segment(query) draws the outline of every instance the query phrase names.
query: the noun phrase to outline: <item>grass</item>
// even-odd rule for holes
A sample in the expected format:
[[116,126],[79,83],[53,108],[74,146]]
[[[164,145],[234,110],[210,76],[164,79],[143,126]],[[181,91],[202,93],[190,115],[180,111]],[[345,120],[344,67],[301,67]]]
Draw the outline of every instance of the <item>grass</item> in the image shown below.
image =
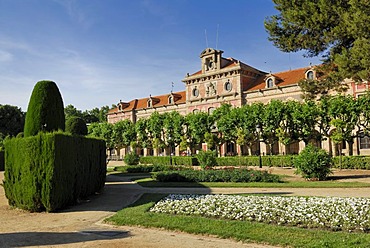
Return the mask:
[[358,248],[363,247],[368,247],[370,240],[370,234],[358,233],[334,232],[316,229],[307,229],[264,224],[245,221],[235,221],[187,216],[179,216],[163,214],[158,214],[147,212],[151,207],[166,195],[160,194],[145,194],[134,204],[120,211],[116,214],[105,221],[117,225],[129,225],[149,227],[162,228],[169,230],[176,230],[194,234],[215,235],[218,237],[232,239],[245,242],[251,242],[274,245],[294,247],[327,247],[344,248],[354,247]]
[[352,182],[328,181],[291,181],[280,183],[251,182],[247,183],[220,182],[201,182],[197,183],[187,182],[159,182],[149,177],[145,178],[142,178],[135,180],[138,184],[144,187],[190,187],[194,188],[200,187],[204,187],[237,188],[253,187],[254,188],[363,188],[370,187],[370,183]]

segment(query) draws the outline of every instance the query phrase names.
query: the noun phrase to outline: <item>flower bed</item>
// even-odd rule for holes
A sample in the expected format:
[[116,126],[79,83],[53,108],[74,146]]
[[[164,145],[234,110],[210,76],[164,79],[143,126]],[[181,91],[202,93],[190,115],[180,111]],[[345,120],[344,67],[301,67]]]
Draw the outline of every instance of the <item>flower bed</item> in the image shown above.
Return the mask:
[[262,222],[274,224],[313,228],[325,228],[337,231],[338,230],[370,232],[370,198],[312,197],[290,197],[268,196],[242,196],[220,195],[185,195],[171,194],[154,205],[149,211],[159,213],[189,215],[237,220],[242,220]]

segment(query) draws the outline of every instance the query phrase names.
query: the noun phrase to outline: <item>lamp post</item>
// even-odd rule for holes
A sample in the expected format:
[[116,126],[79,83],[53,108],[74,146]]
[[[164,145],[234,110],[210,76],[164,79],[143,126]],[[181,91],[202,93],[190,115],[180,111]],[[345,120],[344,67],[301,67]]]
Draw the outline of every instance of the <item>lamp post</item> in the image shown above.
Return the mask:
[[256,126],[256,131],[258,135],[258,144],[259,148],[258,146],[259,163],[259,168],[262,168],[262,164],[261,149],[261,130],[262,132],[261,128],[262,129],[260,124],[258,123]]

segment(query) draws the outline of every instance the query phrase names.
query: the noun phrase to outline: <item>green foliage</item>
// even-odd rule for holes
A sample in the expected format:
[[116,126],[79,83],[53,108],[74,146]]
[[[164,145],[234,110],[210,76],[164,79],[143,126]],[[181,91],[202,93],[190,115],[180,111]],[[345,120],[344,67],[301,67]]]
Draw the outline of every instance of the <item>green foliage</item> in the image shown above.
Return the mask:
[[25,119],[25,113],[19,108],[15,106],[7,105],[1,105],[0,103],[0,133],[4,136],[15,136],[19,133],[23,131]]
[[213,151],[205,151],[201,150],[196,156],[198,160],[199,165],[200,165],[203,170],[213,167],[217,165],[216,158],[216,153]]
[[[216,158],[217,165],[220,166],[259,166],[259,157],[257,156],[243,156],[239,157],[220,157]],[[262,156],[262,164],[263,166],[274,167],[294,167],[294,161],[295,155],[274,155],[270,156]]]
[[127,153],[124,157],[124,161],[126,165],[138,165],[139,163],[140,158],[139,157],[136,153],[132,152],[131,153]]
[[204,141],[204,137],[205,133],[210,132],[211,128],[214,124],[213,120],[210,117],[207,113],[203,112],[198,112],[196,113],[192,113],[188,114],[185,118],[185,124],[187,132],[186,133],[186,138],[188,139],[190,148],[193,149],[197,146],[201,145]]
[[86,123],[82,118],[78,117],[70,117],[66,122],[66,132],[67,132],[73,135],[87,135],[88,132]]
[[64,109],[66,119],[68,119],[71,117],[79,117],[83,119],[86,123],[107,122],[107,118],[106,116],[109,110],[109,106],[104,106],[99,109],[100,108],[94,108],[90,110],[87,110],[83,111],[79,110],[71,104],[68,104]]
[[115,147],[114,136],[113,134],[114,130],[114,125],[110,123],[104,122],[102,123],[92,123],[92,124],[88,126],[88,133],[90,137],[100,138],[101,139],[105,140],[106,144],[108,148],[113,148]]
[[120,171],[128,173],[146,173],[164,171],[169,171],[184,170],[188,170],[191,168],[184,166],[180,166],[160,165],[134,165],[132,166],[117,167],[113,170],[118,171]]
[[[168,156],[148,156],[144,157],[140,157],[140,164],[145,164],[166,165],[170,165],[170,157]],[[184,156],[172,156],[172,161],[173,165],[177,165],[192,166],[198,165],[198,161],[196,157]]]
[[297,169],[296,173],[301,174],[303,178],[312,179],[325,180],[331,172],[330,167],[332,163],[332,159],[325,150],[319,148],[311,145],[309,145],[294,159],[295,168]]
[[368,156],[342,156],[342,160],[340,164],[340,157],[338,156],[332,158],[333,162],[333,166],[334,168],[347,169],[357,169],[370,170],[370,157]]
[[35,86],[32,93],[29,103],[25,122],[24,133],[25,137],[33,136],[42,131],[48,132],[60,130],[65,130],[65,118],[62,97],[57,86],[54,82],[50,81],[39,81]]
[[38,135],[25,138],[13,138],[5,142],[5,149],[6,168],[4,176],[4,186],[5,194],[8,199],[9,205],[31,211],[54,211],[75,203],[79,199],[95,193],[101,190],[105,184],[106,164],[105,145],[104,141],[78,136],[71,136],[60,133],[39,133]]
[[134,124],[129,120],[121,120],[113,125],[113,141],[114,145],[116,148],[129,147],[131,143],[131,142],[136,141],[136,133]]
[[279,49],[285,52],[296,52],[300,50],[306,51],[306,56],[317,56],[321,55],[324,58],[328,68],[322,68],[326,75],[324,79],[319,81],[306,82],[307,90],[321,94],[322,93],[326,94],[330,89],[336,89],[341,90],[341,86],[340,82],[345,78],[351,78],[359,82],[369,79],[370,57],[370,38],[369,36],[370,26],[366,19],[370,11],[370,2],[366,0],[344,0],[322,1],[300,0],[302,1],[278,0],[274,0],[275,7],[280,13],[272,16],[265,21],[265,27],[270,35],[269,40],[273,42]]
[[1,150],[0,151],[0,171],[4,171],[5,167],[5,152]]
[[259,171],[243,169],[229,169],[225,170],[210,170],[196,171],[192,170],[174,171],[166,171],[154,173],[152,175],[153,179],[162,182],[280,182],[280,178],[278,175],[274,175],[270,174],[265,171]]

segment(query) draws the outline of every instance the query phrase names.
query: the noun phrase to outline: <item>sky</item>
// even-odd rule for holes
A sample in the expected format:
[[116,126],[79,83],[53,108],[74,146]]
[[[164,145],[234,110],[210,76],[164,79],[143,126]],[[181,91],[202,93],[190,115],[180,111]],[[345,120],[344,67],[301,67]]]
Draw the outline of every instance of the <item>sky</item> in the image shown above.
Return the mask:
[[321,63],[319,58],[305,58],[302,53],[283,53],[268,40],[268,35],[264,27],[264,21],[267,17],[278,13],[274,8],[273,0],[79,0],[0,0],[0,105],[8,104],[20,107],[25,112],[34,85],[40,80],[51,80],[57,83],[62,95],[65,106],[71,104],[81,110],[89,110],[93,108],[116,104],[121,100],[126,102],[133,99],[171,93],[172,87],[174,92],[184,90],[185,86],[182,80],[187,73],[193,73],[201,69],[199,54],[207,47],[215,48],[224,51],[223,57],[232,57],[260,70],[274,73]]

